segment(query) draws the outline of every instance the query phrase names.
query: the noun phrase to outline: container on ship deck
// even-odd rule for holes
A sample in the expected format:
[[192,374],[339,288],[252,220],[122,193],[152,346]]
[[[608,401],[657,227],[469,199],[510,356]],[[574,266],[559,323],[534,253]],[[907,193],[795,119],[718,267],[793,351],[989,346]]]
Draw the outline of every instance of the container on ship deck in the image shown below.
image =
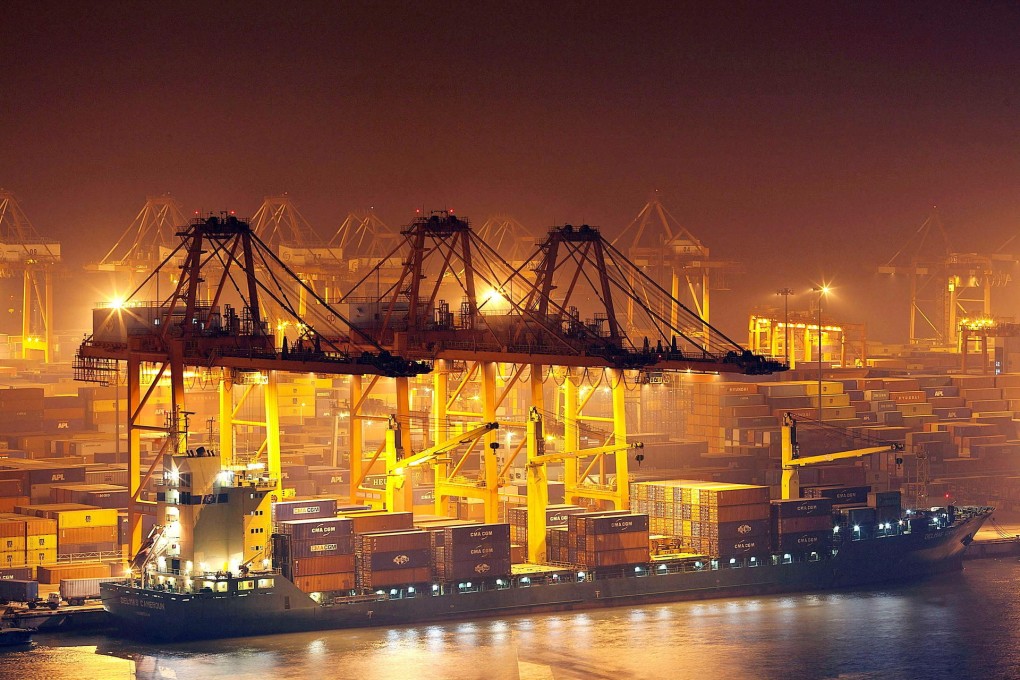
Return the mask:
[[371,512],[349,512],[344,515],[353,522],[353,530],[355,534],[360,534],[372,532],[404,531],[413,529],[413,513],[408,512],[369,511]]
[[294,541],[314,540],[339,536],[353,536],[353,522],[349,518],[341,517],[331,518],[292,520],[280,522],[278,527],[280,532],[292,536]]
[[768,517],[763,519],[745,520],[729,522],[709,523],[709,534],[724,540],[733,539],[738,539],[745,536],[752,536],[767,535],[771,527],[771,521]]
[[586,537],[584,541],[578,541],[577,551],[602,551],[625,550],[649,547],[649,540],[647,532],[641,531],[634,531],[615,534],[600,534]]
[[642,547],[616,550],[599,550],[578,552],[575,561],[578,565],[590,568],[623,566],[646,563],[650,558],[650,552],[647,545]]
[[489,541],[477,543],[460,542],[448,547],[448,554],[453,561],[501,559],[509,556],[510,550],[510,543],[501,541]]
[[356,577],[358,587],[370,589],[424,583],[431,580],[431,573],[429,567],[400,569],[376,571],[368,570],[359,571]]
[[24,538],[27,534],[26,526],[28,517],[0,517],[0,537],[20,537]]
[[326,574],[342,572],[353,572],[355,568],[355,558],[352,554],[319,557],[295,558],[292,563],[292,572],[294,576],[306,576],[320,574]]
[[833,526],[831,514],[825,514],[806,517],[775,518],[772,532],[777,535],[781,534],[798,533],[820,531],[831,531]]
[[58,542],[57,556],[82,555],[92,555],[100,553],[119,553],[120,549],[120,544],[114,541],[109,542],[93,543],[78,543]]
[[823,515],[827,517],[831,517],[832,507],[832,500],[825,498],[799,498],[801,499],[775,500],[771,502],[772,516],[781,519],[797,517],[807,517]]
[[850,523],[858,525],[872,524],[876,522],[876,508],[866,507],[864,508],[851,508],[846,511],[847,517]]
[[449,580],[457,580],[475,578],[496,578],[510,575],[512,571],[511,562],[508,556],[503,558],[488,560],[468,560],[448,562],[444,565],[444,579]]
[[368,554],[379,552],[387,552],[417,550],[428,550],[431,546],[429,532],[415,529],[405,531],[400,531],[376,533],[358,534],[355,542],[356,550]]
[[375,552],[361,556],[358,563],[359,569],[364,570],[368,569],[373,572],[398,569],[407,569],[428,568],[430,564],[431,552],[428,548],[422,549],[401,550],[381,552]]
[[354,553],[354,536],[332,536],[330,537],[322,537],[304,540],[291,538],[291,556],[296,559],[302,558],[334,556]]
[[[769,545],[769,537],[765,535],[763,536],[749,536],[738,539],[722,540],[718,540],[718,549],[713,551],[710,547],[710,552],[717,555],[721,558],[730,558],[751,555],[763,554],[768,551]],[[717,542],[713,539],[710,543],[714,544]]]
[[831,530],[784,533],[773,537],[773,549],[780,552],[795,552],[824,550],[831,548],[833,534]]
[[273,503],[271,513],[273,523],[279,523],[294,520],[331,518],[336,516],[336,499],[318,498],[316,499],[286,500]]
[[318,592],[341,591],[351,590],[355,588],[356,581],[354,571],[301,576],[294,576],[293,581],[300,591],[307,593]]
[[509,544],[510,536],[510,525],[506,523],[488,523],[448,527],[444,528],[445,540],[445,545],[453,547],[463,543],[475,545],[487,542]]
[[871,486],[846,487],[842,486],[838,487],[813,487],[806,490],[814,493],[815,497],[820,498],[827,498],[832,500],[834,506],[843,505],[848,505],[865,504],[868,499],[868,494],[871,490]]
[[900,508],[902,497],[900,491],[887,491],[885,492],[876,492],[868,494],[868,505],[875,508],[892,507]]
[[568,527],[580,534],[590,535],[647,531],[649,527],[649,518],[647,514],[625,513],[617,515],[595,515],[585,514],[573,515],[568,518]]

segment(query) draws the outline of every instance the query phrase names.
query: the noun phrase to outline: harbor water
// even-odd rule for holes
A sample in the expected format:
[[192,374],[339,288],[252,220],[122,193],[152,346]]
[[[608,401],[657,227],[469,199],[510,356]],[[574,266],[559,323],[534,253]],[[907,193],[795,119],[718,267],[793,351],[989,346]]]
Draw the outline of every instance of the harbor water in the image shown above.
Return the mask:
[[1020,561],[1003,559],[969,561],[964,571],[915,584],[861,590],[705,601],[499,618],[429,625],[295,634],[157,646],[105,636],[37,635],[34,648],[0,655],[0,678],[27,680],[108,680],[139,678],[305,680],[446,679],[537,680],[649,678],[680,679],[728,678],[838,679],[1020,679]]

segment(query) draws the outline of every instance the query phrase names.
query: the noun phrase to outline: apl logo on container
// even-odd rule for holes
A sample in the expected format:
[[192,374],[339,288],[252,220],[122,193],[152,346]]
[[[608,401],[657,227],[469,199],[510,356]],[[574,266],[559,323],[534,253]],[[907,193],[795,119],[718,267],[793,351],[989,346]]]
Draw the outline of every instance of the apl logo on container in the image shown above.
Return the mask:
[[62,473],[55,473],[51,475],[51,481],[65,481],[65,475]]

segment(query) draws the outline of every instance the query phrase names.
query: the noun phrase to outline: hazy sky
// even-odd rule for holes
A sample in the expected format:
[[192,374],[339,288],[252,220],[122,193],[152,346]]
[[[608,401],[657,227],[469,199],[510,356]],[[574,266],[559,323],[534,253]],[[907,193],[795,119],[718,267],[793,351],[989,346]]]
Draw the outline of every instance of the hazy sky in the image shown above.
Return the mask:
[[288,192],[315,229],[328,238],[348,211],[373,206],[391,227],[408,223],[415,208],[452,208],[479,223],[494,213],[509,213],[538,233],[555,224],[588,222],[615,236],[657,188],[666,206],[721,259],[743,261],[746,273],[713,299],[713,321],[741,340],[751,305],[774,302],[778,285],[806,290],[824,278],[840,286],[831,306],[848,321],[866,322],[879,340],[905,333],[907,297],[874,275],[938,204],[957,251],[989,253],[1020,230],[1020,6],[1014,3],[862,2],[849,3],[519,2],[16,2],[5,2],[0,33],[4,96],[0,100],[0,186],[15,192],[36,229],[63,242],[70,265],[100,259],[138,213],[148,195],[169,192],[189,210],[255,212],[264,195]]

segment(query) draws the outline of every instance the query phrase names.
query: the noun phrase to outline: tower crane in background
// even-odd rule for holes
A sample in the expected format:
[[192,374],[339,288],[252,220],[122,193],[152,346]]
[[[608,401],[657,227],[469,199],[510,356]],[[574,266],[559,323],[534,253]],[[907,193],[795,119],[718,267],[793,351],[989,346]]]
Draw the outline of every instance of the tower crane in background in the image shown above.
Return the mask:
[[[141,280],[147,278],[151,272],[161,264],[170,252],[176,249],[179,243],[178,230],[188,222],[180,205],[169,193],[158,196],[149,196],[140,212],[114,245],[100,261],[86,265],[86,271],[97,273],[107,272],[114,276],[113,288],[116,292],[124,294],[134,289]],[[175,284],[179,271],[167,271],[166,283]],[[183,256],[175,264],[183,264]]]
[[[262,204],[252,217],[250,222],[252,230],[277,256],[281,261],[294,271],[307,287],[328,300],[342,278],[337,274],[343,269],[344,259],[342,250],[325,244],[306,219],[300,213],[287,193],[265,197]],[[298,315],[303,316],[307,314],[308,297],[302,287],[298,294]],[[287,321],[282,318],[274,321],[274,327]],[[283,327],[275,330],[282,337]]]
[[53,345],[53,273],[61,262],[60,242],[42,236],[29,221],[12,192],[0,188],[0,277],[8,278],[20,275],[22,280],[21,359],[28,359],[40,353],[44,362],[50,362]]
[[[676,326],[688,320],[687,315],[679,308],[684,305],[708,325],[711,321],[710,312],[711,290],[723,290],[727,289],[726,276],[742,272],[740,263],[711,258],[709,248],[668,211],[661,201],[660,192],[656,190],[636,216],[612,242],[631,262],[668,291],[671,305],[661,312]],[[710,329],[693,326],[686,329],[691,336],[710,336]],[[627,323],[634,324],[634,307],[629,303],[626,310]]]

